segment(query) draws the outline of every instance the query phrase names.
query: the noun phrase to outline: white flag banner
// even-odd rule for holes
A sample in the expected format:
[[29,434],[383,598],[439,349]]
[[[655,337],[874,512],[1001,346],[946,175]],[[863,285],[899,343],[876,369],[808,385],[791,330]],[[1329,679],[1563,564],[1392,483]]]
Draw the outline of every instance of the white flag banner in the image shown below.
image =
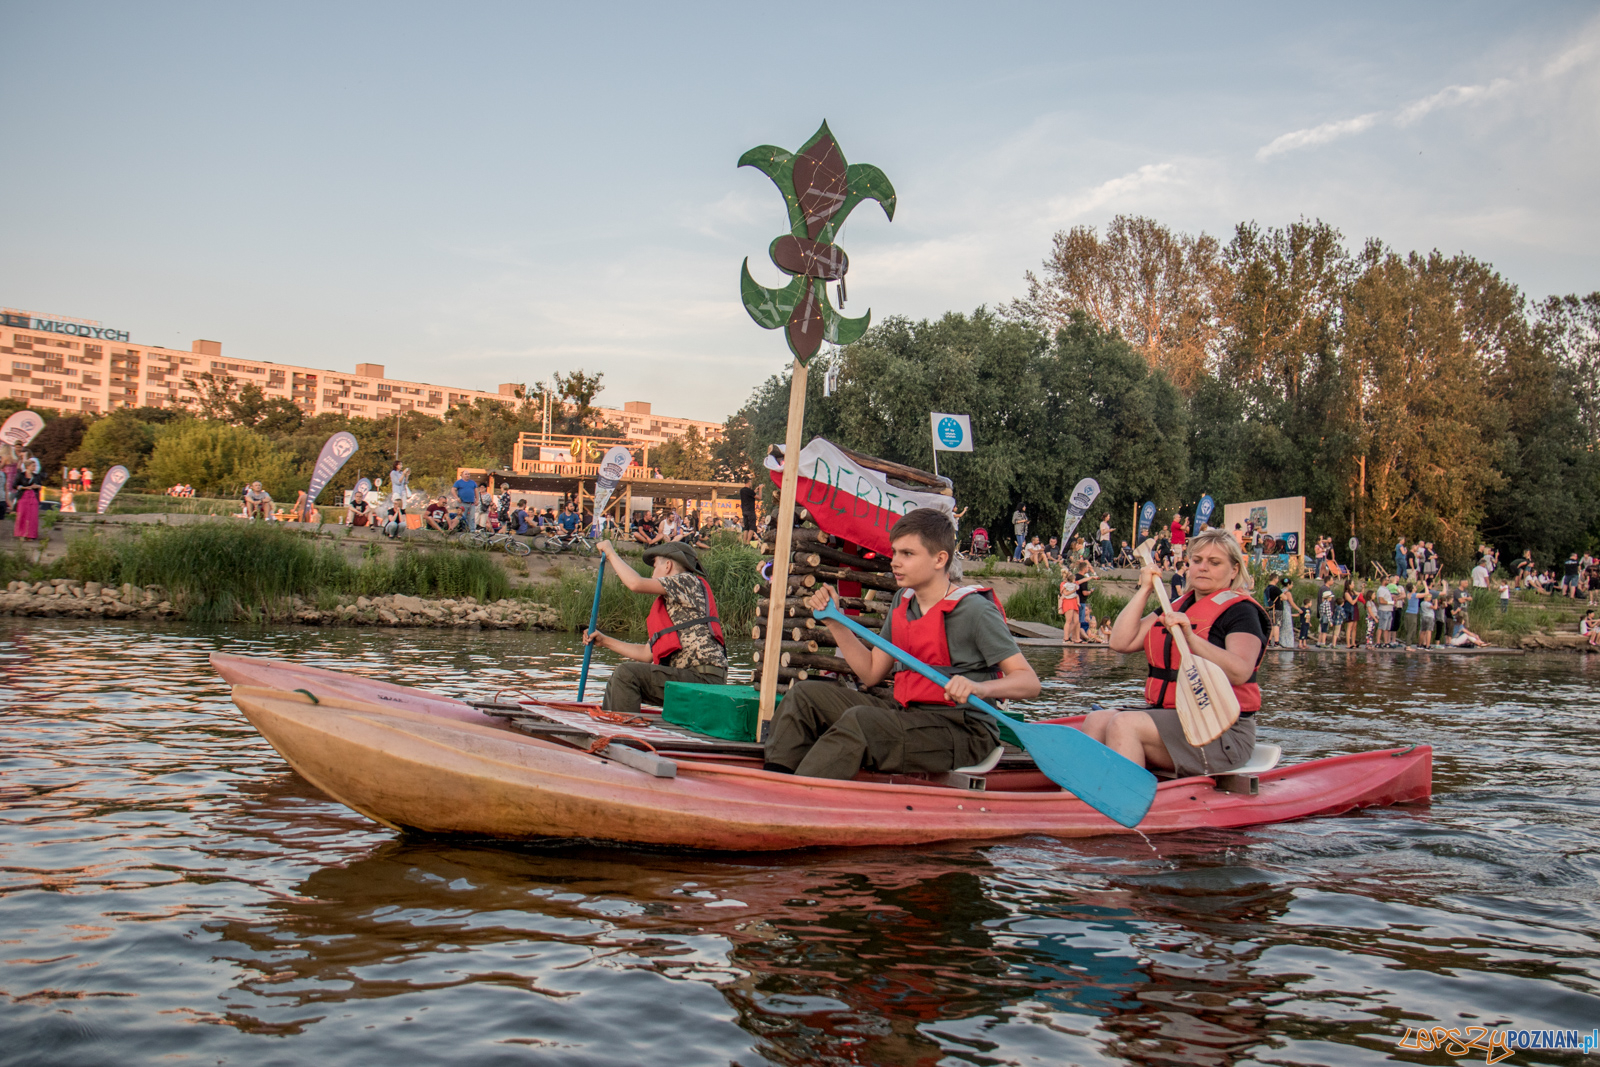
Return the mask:
[[110,468],[103,477],[97,504],[97,514],[104,514],[120,490],[130,477],[130,473],[125,466],[119,464]]
[[324,445],[313,469],[307,494],[307,504],[314,503],[327,483],[359,448],[357,439],[347,431],[340,431],[331,436]]
[[933,442],[935,451],[971,452],[974,450],[969,416],[934,412],[931,416]]
[[28,445],[44,426],[44,421],[41,416],[30,410],[22,410],[11,415],[0,428],[0,439],[14,446],[20,447]]
[[633,461],[632,453],[624,446],[613,446],[605,455],[600,465],[596,483],[594,505],[595,527],[600,530],[604,529],[604,512],[616,487]]
[[1085,514],[1099,494],[1100,487],[1097,481],[1092,478],[1084,478],[1075,487],[1070,497],[1064,520],[1063,531],[1060,544],[1064,555],[1071,542],[1071,537]]

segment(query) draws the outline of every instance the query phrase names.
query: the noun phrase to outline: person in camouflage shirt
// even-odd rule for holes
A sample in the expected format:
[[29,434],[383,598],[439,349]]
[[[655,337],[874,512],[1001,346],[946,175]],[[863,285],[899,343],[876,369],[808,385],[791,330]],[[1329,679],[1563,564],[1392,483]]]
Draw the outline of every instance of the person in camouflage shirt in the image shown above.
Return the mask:
[[647,621],[648,640],[643,644],[624,642],[596,630],[588,632],[584,642],[596,644],[626,658],[612,671],[601,706],[605,709],[634,715],[645,701],[660,706],[668,680],[706,684],[727,684],[725,641],[713,594],[694,549],[681,541],[652,545],[644,551],[644,560],[652,566],[651,577],[643,577],[618,555],[609,540],[598,543],[623,584],[632,592],[656,596]]

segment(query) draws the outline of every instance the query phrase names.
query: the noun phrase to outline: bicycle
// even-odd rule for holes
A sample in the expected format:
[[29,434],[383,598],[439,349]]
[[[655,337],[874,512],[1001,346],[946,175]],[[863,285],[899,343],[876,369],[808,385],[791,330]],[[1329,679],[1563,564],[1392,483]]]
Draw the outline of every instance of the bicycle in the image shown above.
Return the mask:
[[516,556],[528,556],[533,548],[527,543],[518,540],[506,531],[495,533],[481,530],[477,530],[468,535],[468,541],[473,547],[491,549],[497,546],[502,547],[508,554]]

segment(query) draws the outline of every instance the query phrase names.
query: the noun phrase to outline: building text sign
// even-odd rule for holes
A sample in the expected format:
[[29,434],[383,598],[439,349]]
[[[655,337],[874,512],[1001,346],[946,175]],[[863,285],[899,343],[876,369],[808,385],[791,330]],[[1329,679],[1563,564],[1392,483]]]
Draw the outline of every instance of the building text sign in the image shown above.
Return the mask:
[[4,326],[85,337],[91,337],[113,341],[128,342],[130,337],[128,332],[74,322],[68,322],[39,318],[20,313],[4,312],[0,314],[0,324]]

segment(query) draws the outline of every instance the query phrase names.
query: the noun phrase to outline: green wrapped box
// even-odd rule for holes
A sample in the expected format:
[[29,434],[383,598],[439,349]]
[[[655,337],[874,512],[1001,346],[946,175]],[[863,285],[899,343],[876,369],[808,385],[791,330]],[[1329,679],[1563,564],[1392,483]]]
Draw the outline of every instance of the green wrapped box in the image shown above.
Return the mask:
[[751,742],[757,740],[757,727],[759,715],[759,692],[752,687],[667,681],[663,703],[663,721],[711,736],[732,741]]

